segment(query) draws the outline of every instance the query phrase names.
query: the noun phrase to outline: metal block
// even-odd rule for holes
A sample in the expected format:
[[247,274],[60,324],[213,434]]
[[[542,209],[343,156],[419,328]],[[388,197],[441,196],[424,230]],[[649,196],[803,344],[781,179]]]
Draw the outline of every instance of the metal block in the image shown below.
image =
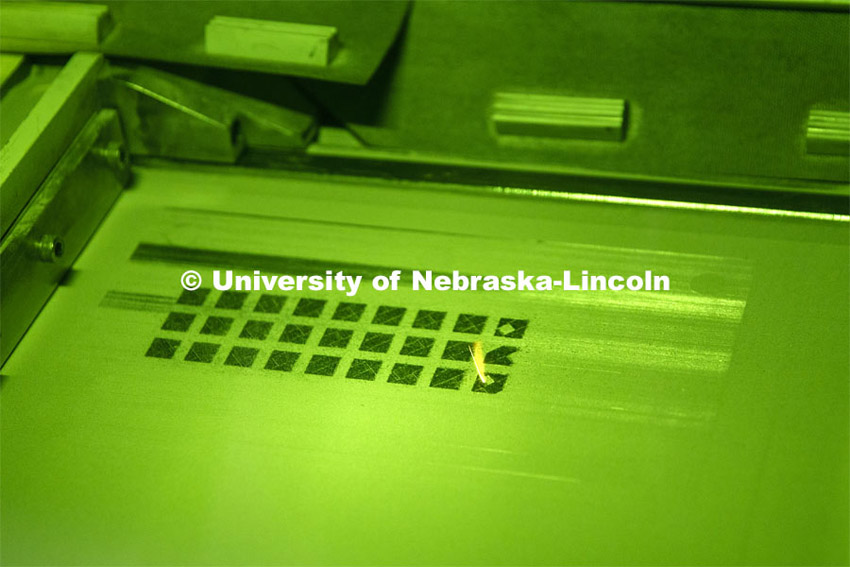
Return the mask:
[[814,110],[810,111],[806,132],[806,143],[808,154],[850,155],[850,112],[822,110]]
[[207,54],[270,62],[299,64],[324,67],[330,63],[337,50],[337,31],[336,27],[243,18],[216,16],[205,27],[205,49]]
[[490,112],[490,121],[497,135],[505,135],[550,138],[619,141],[625,138],[627,102],[621,99],[586,98],[547,95],[512,93],[496,93]]
[[26,2],[8,1],[3,3],[3,25],[0,29],[0,49],[12,51],[35,52],[72,52],[80,50],[95,50],[114,27],[108,6],[102,5],[61,2]]

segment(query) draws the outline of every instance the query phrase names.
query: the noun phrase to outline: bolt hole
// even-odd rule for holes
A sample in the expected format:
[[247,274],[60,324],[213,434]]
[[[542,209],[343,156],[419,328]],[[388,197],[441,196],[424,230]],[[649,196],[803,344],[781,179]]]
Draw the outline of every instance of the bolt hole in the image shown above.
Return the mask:
[[64,253],[64,246],[63,242],[59,239],[55,239],[53,243],[53,253],[56,258],[61,258]]

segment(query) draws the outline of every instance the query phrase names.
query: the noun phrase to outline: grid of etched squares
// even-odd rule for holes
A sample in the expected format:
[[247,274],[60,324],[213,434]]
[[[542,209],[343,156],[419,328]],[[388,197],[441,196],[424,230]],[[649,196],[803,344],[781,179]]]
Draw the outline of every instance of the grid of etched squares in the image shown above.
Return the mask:
[[[267,370],[292,371],[305,353],[297,350],[297,345],[306,345],[315,329],[314,325],[286,321],[278,338],[279,343],[292,345],[295,349],[281,347],[272,351],[264,363]],[[279,315],[287,301],[287,296],[265,294],[260,296],[253,309],[258,316],[247,320],[238,332],[239,339],[264,340],[269,337],[276,322],[259,318],[263,315]],[[358,348],[361,353],[387,354],[394,341],[394,333],[369,330],[362,335]],[[346,349],[351,344],[355,329],[327,326],[316,344],[327,349]],[[313,353],[303,370],[307,374],[330,376],[336,373],[344,357]],[[410,335],[405,338],[398,354],[413,357],[427,357],[432,354],[436,342],[434,337]],[[350,362],[345,376],[352,379],[375,380],[384,361],[355,357]],[[206,316],[198,333],[211,337],[223,337],[234,331],[235,318],[218,314]],[[423,372],[425,364],[394,363],[386,380],[391,383],[415,385]],[[430,387],[459,390],[466,369],[437,367],[431,376]],[[253,367],[260,351],[257,347],[236,345],[230,348],[224,360],[226,366]],[[199,340],[190,345],[183,359],[193,362],[212,363],[222,344]],[[362,303],[339,302],[331,316],[331,322],[361,323],[367,305]],[[371,320],[371,326],[398,327],[407,311],[404,307],[379,306]],[[415,329],[438,331],[443,327],[447,313],[442,311],[418,310],[411,326]],[[461,313],[452,326],[453,333],[479,334],[483,332],[487,316]],[[188,332],[198,317],[196,313],[173,311],[167,317],[161,328],[166,331]],[[319,318],[326,307],[327,301],[313,298],[299,298],[292,313],[296,317]],[[181,343],[179,339],[156,337],[147,352],[147,356],[159,358],[173,358]],[[501,318],[494,335],[509,338],[522,338],[529,321]],[[447,340],[440,359],[450,361],[469,361],[468,341]],[[223,292],[214,305],[217,310],[242,310],[248,296],[248,292]],[[485,385],[476,379],[473,383],[473,392],[497,393],[504,388],[508,375],[489,373],[492,383]],[[209,288],[186,292],[177,299],[177,305],[199,307],[205,304],[210,293]]]

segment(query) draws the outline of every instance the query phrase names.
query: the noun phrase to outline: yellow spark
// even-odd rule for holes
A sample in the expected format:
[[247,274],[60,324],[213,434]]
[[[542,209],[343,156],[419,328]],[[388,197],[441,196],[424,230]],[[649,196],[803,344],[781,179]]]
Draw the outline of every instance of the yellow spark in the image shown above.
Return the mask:
[[485,368],[483,348],[481,341],[476,341],[468,346],[471,355],[478,375],[483,384],[488,384],[488,379],[485,372]]

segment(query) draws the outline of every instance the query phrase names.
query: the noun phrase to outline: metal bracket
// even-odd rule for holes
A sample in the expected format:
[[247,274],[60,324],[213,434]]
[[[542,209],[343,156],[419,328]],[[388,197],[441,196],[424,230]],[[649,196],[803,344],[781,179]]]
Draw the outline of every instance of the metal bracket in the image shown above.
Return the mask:
[[129,179],[129,161],[117,112],[111,108],[98,112],[88,121],[41,186],[0,245],[0,285],[3,305],[0,315],[0,364],[4,363],[76,258]]
[[224,163],[234,163],[245,145],[285,150],[303,148],[314,139],[317,131],[316,121],[313,115],[277,106],[165,72],[144,67],[133,69],[114,68],[104,80],[105,95],[118,109],[126,132],[130,153],[134,155]]

